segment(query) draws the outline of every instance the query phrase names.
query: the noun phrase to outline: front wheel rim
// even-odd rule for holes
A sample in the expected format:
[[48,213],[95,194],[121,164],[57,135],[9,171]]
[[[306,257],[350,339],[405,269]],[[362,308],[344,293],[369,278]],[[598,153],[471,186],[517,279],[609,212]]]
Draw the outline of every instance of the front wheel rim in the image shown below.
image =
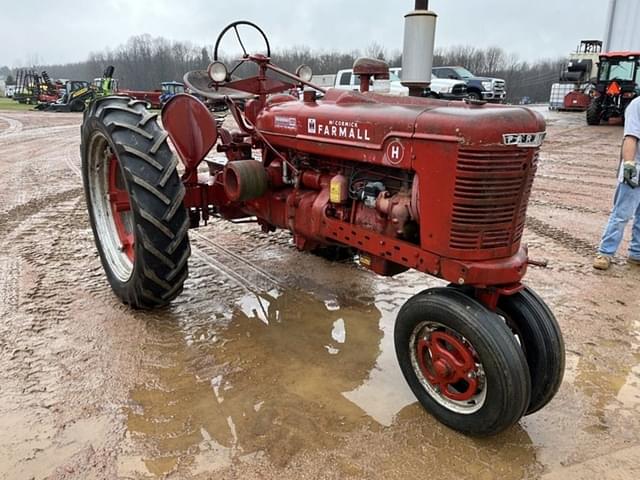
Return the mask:
[[117,279],[123,283],[129,280],[132,274],[135,255],[134,219],[129,195],[127,191],[121,165],[106,136],[97,131],[93,136],[89,145],[88,166],[91,206],[95,224],[96,233],[106,262]]
[[422,322],[415,327],[410,338],[411,363],[414,373],[427,394],[441,406],[453,412],[466,415],[475,413],[482,408],[485,402],[487,393],[487,382],[483,366],[479,359],[476,351],[468,340],[457,332],[442,324],[435,322]]

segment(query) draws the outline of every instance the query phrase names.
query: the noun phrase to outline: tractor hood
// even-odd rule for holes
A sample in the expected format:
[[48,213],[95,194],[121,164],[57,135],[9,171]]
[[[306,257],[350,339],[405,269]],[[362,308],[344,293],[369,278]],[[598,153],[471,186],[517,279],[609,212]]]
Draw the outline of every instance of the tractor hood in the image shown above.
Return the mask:
[[303,147],[292,142],[310,141],[326,146],[317,148],[324,150],[331,145],[350,148],[341,155],[342,148],[332,149],[330,154],[345,158],[353,157],[353,147],[359,148],[368,161],[375,161],[368,153],[382,152],[383,156],[389,142],[400,140],[405,143],[414,139],[453,142],[471,147],[537,146],[543,135],[533,138],[533,134],[544,132],[545,123],[541,115],[527,108],[485,104],[481,105],[411,97],[404,97],[330,89],[323,100],[311,102],[295,101],[289,96],[280,95],[272,98],[256,119],[257,127],[276,143],[292,148]]

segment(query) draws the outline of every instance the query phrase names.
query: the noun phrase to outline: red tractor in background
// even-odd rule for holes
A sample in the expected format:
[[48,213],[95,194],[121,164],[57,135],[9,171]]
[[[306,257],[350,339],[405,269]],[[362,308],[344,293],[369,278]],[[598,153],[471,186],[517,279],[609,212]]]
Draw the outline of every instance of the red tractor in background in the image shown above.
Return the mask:
[[600,55],[600,59],[595,87],[591,92],[592,98],[586,113],[586,120],[589,125],[599,125],[603,121],[607,122],[612,118],[624,118],[624,112],[629,103],[638,95],[640,86],[640,52],[626,52],[611,52]]
[[[162,129],[143,103],[121,95],[97,99],[85,113],[81,134],[82,169],[90,220],[101,260],[116,296],[134,308],[162,307],[180,294],[188,274],[189,230],[214,217],[228,219],[255,218],[265,234],[281,228],[291,231],[298,250],[312,251],[325,246],[350,247],[361,265],[387,277],[412,268],[451,282],[448,287],[427,289],[408,300],[398,314],[394,335],[400,369],[420,403],[444,424],[470,435],[493,435],[545,406],[557,392],[564,372],[564,348],[560,329],[550,309],[522,280],[531,261],[521,243],[528,202],[546,126],[541,116],[526,108],[488,105],[481,101],[453,102],[417,97],[398,97],[368,91],[372,81],[388,78],[388,67],[377,60],[360,59],[353,67],[361,79],[361,92],[325,89],[312,85],[310,68],[302,65],[294,75],[272,64],[267,36],[253,24],[243,21],[231,24],[220,33],[208,71],[210,92],[222,88],[251,94],[243,112],[230,97],[226,102],[239,128],[231,131],[217,124],[205,105],[191,95],[177,94],[162,109]],[[432,47],[436,17],[421,0],[406,17],[404,79],[418,95],[430,81]],[[255,27],[266,43],[265,54],[244,52],[239,64],[253,64],[256,74],[248,78],[230,80],[235,70],[217,60],[221,37],[243,25]],[[213,147],[226,156],[226,165],[207,160],[208,172],[197,169]],[[305,88],[302,99],[289,94]],[[177,155],[168,146],[169,137]]]

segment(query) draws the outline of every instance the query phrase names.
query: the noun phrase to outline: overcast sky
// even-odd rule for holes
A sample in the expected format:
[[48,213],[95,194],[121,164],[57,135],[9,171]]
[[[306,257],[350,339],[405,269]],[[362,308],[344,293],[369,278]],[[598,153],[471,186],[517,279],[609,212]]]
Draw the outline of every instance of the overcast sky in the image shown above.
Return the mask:
[[[375,40],[389,50],[400,49],[402,45],[403,17],[414,5],[414,0],[248,0],[114,0],[82,1],[58,0],[51,2],[28,0],[0,0],[0,65],[16,66],[36,60],[40,64],[83,61],[91,51],[100,51],[124,43],[130,36],[144,33],[176,40],[190,41],[198,45],[211,45],[224,25],[236,19],[251,20],[261,25],[271,39],[272,47],[277,49],[297,45],[307,45],[315,49],[362,49]],[[575,49],[581,39],[603,39],[608,0],[430,0],[430,6],[439,16],[436,38],[436,48],[456,45],[499,46],[528,60],[564,56]]]

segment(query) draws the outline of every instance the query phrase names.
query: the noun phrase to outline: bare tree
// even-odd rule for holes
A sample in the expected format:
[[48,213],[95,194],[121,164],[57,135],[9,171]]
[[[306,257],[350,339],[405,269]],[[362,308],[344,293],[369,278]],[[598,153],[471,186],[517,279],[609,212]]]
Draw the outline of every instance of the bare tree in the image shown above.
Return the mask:
[[[112,50],[91,53],[86,61],[61,65],[39,65],[37,70],[47,70],[52,78],[81,79],[89,80],[101,76],[106,65],[115,65],[116,75],[123,87],[137,89],[157,89],[162,81],[181,81],[187,71],[206,68],[211,60],[210,53],[213,49],[209,46],[197,46],[187,42],[178,42],[147,35],[133,36],[124,44]],[[526,95],[537,101],[547,100],[551,84],[558,80],[562,60],[544,60],[531,63],[521,60],[517,55],[508,53],[498,47],[482,49],[472,46],[453,46],[435,51],[434,65],[461,65],[476,74],[504,78],[507,83],[508,99],[514,102]],[[333,74],[342,69],[351,67],[356,58],[362,55],[386,60],[392,66],[402,66],[402,54],[398,51],[389,53],[382,45],[373,42],[362,51],[314,51],[306,46],[297,46],[272,52],[272,62],[292,72],[301,64],[309,64],[316,74]],[[251,68],[238,71],[241,76],[250,74]]]
[[365,48],[364,52],[364,56],[381,60],[386,60],[387,56],[386,53],[386,49],[381,45],[376,42],[372,42]]

